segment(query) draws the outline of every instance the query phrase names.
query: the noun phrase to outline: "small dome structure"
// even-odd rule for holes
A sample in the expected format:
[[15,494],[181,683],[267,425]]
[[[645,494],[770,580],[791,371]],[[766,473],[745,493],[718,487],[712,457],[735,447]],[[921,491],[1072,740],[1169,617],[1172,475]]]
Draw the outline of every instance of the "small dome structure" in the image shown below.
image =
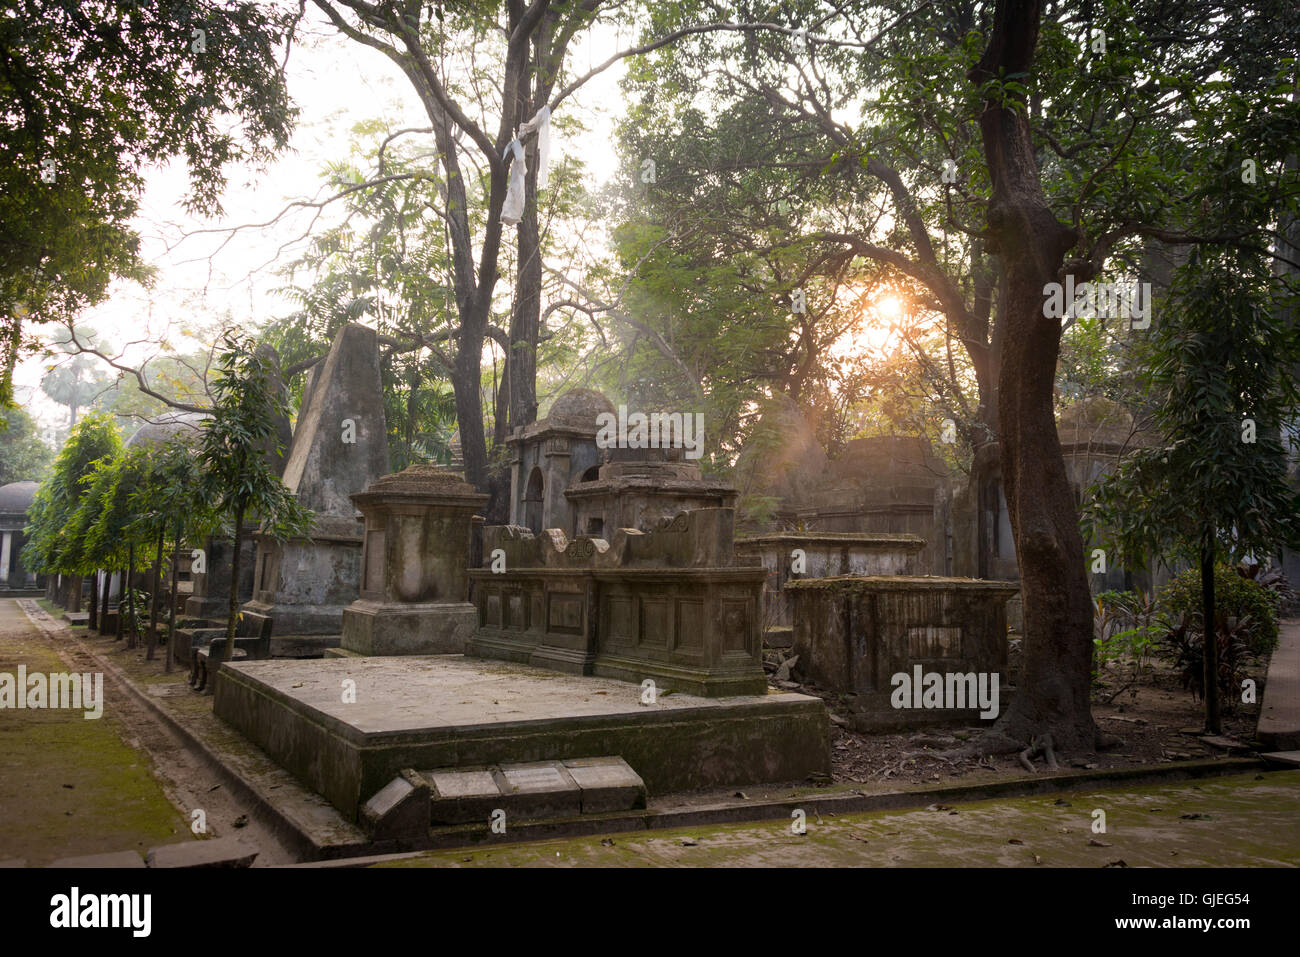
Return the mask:
[[610,400],[600,392],[586,389],[574,389],[563,394],[553,403],[546,417],[547,422],[554,426],[569,426],[586,429],[597,429],[596,419],[602,413],[614,414],[616,410]]
[[7,514],[24,515],[32,502],[38,487],[38,482],[25,480],[10,483],[0,487],[0,514]]

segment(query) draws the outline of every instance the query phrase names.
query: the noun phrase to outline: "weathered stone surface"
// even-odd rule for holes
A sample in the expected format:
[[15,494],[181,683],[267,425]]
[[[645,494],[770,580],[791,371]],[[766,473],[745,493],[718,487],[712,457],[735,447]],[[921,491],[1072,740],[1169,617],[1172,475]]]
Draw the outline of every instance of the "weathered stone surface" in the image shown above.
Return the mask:
[[[768,572],[764,595],[765,605],[765,641],[772,630],[792,627],[790,596],[782,591],[787,581],[848,575],[868,576],[913,574],[916,570],[917,557],[925,545],[924,540],[914,535],[870,532],[814,533],[801,534],[779,533],[744,536],[735,540],[736,559],[746,564],[762,564]],[[797,549],[802,555],[803,571],[795,571],[793,555]]]
[[431,817],[435,824],[488,823],[497,810],[505,812],[507,828],[513,819],[571,817],[580,814],[627,810],[645,807],[646,789],[641,779],[621,757],[602,756],[554,761],[531,762],[478,769],[441,769],[423,774],[433,785]]
[[579,815],[582,809],[581,790],[573,779],[562,766],[554,762],[535,762],[501,767],[501,775],[504,780],[499,782],[504,796],[511,798],[507,814],[524,819],[567,817]]
[[646,807],[646,787],[640,776],[620,757],[595,757],[580,759],[569,759],[562,763],[582,792],[582,813],[598,813]]
[[65,858],[57,860],[48,865],[51,868],[68,868],[72,869],[89,868],[143,868],[147,865],[136,851],[120,851],[100,854]]
[[401,773],[368,800],[361,809],[360,822],[372,839],[379,840],[420,837],[427,832],[430,822],[430,785],[413,769],[404,769]]
[[1281,623],[1279,630],[1279,642],[1271,657],[1262,699],[1256,735],[1271,751],[1287,751],[1300,747],[1300,621],[1288,620]]
[[160,869],[229,869],[250,867],[260,852],[236,837],[226,837],[180,843],[151,848],[145,857],[148,867]]
[[377,480],[364,492],[351,497],[366,518],[360,598],[344,611],[342,648],[370,655],[437,654],[462,653],[476,617],[468,600],[468,562],[473,513],[487,503],[487,496],[476,493],[459,475],[433,466],[417,465]]
[[[385,785],[403,768],[485,768],[504,764],[621,755],[653,793],[766,782],[798,781],[815,772],[829,773],[829,726],[822,700],[799,694],[776,693],[720,699],[677,693],[659,696],[653,705],[642,704],[640,686],[598,677],[578,677],[457,656],[328,658],[317,661],[250,661],[224,666],[216,676],[215,713],[353,820],[365,798]],[[344,678],[356,680],[357,702],[342,703],[339,688]]]
[[800,657],[796,673],[826,690],[852,695],[850,706],[854,726],[861,730],[977,720],[979,708],[894,708],[891,703],[896,673],[912,677],[917,666],[925,673],[984,675],[997,678],[1002,709],[1006,707],[1007,634],[1004,604],[1019,588],[1014,583],[933,577],[877,576],[806,579],[787,582],[785,588],[793,597],[794,653]]
[[502,806],[502,795],[494,773],[488,769],[439,769],[422,775],[431,783],[431,821],[435,824],[457,824],[475,822],[488,822],[493,812]]
[[245,628],[257,630],[264,618],[272,619],[274,635],[341,634],[343,608],[360,596],[362,527],[350,498],[388,471],[388,447],[376,332],[352,323],[342,328],[314,379],[309,397],[301,412],[284,471],[283,482],[315,515],[311,537],[280,543],[260,534],[253,600],[244,605]]
[[614,412],[613,403],[596,391],[577,389],[560,396],[544,416],[534,423],[514,430],[507,443],[510,450],[511,498],[510,522],[539,534],[547,528],[559,528],[570,534],[577,533],[570,504],[564,493],[572,484],[594,477],[603,456],[595,441],[598,430],[597,417],[603,413]]
[[477,617],[474,605],[468,602],[399,604],[374,602],[362,599],[345,608],[341,648],[365,655],[403,655],[462,654],[467,640],[472,636]]
[[[768,687],[761,666],[762,585],[767,575],[761,566],[735,566],[731,537],[734,514],[730,507],[684,511],[648,533],[633,529],[615,529],[612,544],[585,536],[568,543],[560,534],[537,537],[514,527],[484,529],[484,568],[471,571],[479,617],[474,636],[466,645],[467,654],[552,668],[574,674],[593,674],[639,683],[650,678],[661,688],[713,697],[758,694]],[[507,555],[504,573],[493,570],[491,552],[499,544]],[[511,564],[512,556],[526,564]]]

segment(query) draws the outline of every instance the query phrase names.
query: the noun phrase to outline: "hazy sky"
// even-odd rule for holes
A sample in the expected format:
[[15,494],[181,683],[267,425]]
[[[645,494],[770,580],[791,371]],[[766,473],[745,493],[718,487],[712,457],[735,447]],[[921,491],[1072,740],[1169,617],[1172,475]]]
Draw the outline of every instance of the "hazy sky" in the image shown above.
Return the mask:
[[[84,313],[81,321],[135,360],[157,351],[130,344],[167,338],[182,352],[186,328],[197,321],[216,320],[228,311],[239,324],[258,325],[292,308],[270,291],[283,282],[275,273],[277,265],[293,259],[293,249],[280,249],[305,231],[313,211],[297,210],[270,228],[242,230],[219,250],[225,234],[182,236],[197,229],[266,222],[294,199],[314,198],[322,186],[321,171],[327,162],[346,157],[351,127],[360,120],[383,116],[393,128],[428,125],[427,118],[409,83],[384,55],[340,36],[318,15],[295,44],[288,64],[289,94],[302,112],[289,148],[268,170],[232,169],[223,199],[224,217],[189,217],[178,202],[187,189],[183,163],[151,170],[136,226],[143,239],[144,258],[158,269],[158,278],[150,291],[127,282],[116,283],[108,300]],[[622,99],[617,85],[624,72],[620,63],[597,78],[560,108],[580,115],[590,132],[575,141],[553,134],[552,165],[566,153],[583,157],[595,185],[614,175],[616,158],[609,144]],[[38,386],[49,360],[36,357],[19,364],[15,377],[18,400],[46,427],[66,425],[67,409],[50,401]],[[569,58],[571,70],[584,72],[630,41],[608,29],[578,43]]]

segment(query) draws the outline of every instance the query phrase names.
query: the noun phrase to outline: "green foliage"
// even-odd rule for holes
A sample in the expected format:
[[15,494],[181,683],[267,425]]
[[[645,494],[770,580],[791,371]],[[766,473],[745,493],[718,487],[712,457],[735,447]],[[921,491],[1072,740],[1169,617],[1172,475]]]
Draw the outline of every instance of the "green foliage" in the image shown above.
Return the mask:
[[[1255,581],[1244,577],[1232,566],[1220,564],[1215,567],[1214,578],[1215,612],[1219,628],[1223,629],[1228,618],[1246,623],[1240,635],[1251,655],[1264,655],[1277,645],[1279,604],[1277,595]],[[1176,576],[1159,594],[1159,603],[1172,621],[1179,622],[1185,619],[1190,633],[1196,635],[1202,633],[1201,584],[1199,570],[1191,569]]]
[[1300,540],[1300,497],[1289,483],[1287,453],[1281,439],[1299,399],[1292,370],[1300,360],[1300,336],[1269,294],[1271,278],[1261,256],[1247,252],[1204,253],[1181,270],[1157,331],[1145,391],[1162,444],[1136,450],[1097,483],[1082,515],[1087,537],[1098,542],[1109,537],[1130,567],[1147,564],[1151,555],[1168,548],[1192,560],[1208,547],[1234,560],[1248,553],[1269,554],[1278,546]]
[[[0,129],[0,342],[0,405],[9,402],[11,366],[20,348],[21,324],[71,320],[85,306],[101,301],[115,276],[147,282],[151,272],[140,257],[140,240],[129,222],[137,211],[148,164],[182,156],[191,180],[187,208],[218,216],[227,167],[237,162],[263,162],[286,145],[292,119],[278,50],[296,19],[291,9],[268,10],[253,2],[136,0],[15,0],[0,21],[0,101],[6,105],[6,121]],[[205,50],[195,51],[195,29],[204,31]]]
[[1094,611],[1094,683],[1099,684],[1108,670],[1119,672],[1121,684],[1106,699],[1112,701],[1126,690],[1133,689],[1148,672],[1151,657],[1158,651],[1160,638],[1168,631],[1167,617],[1149,594],[1136,592],[1106,591],[1096,597]]
[[73,429],[55,460],[51,473],[39,487],[28,513],[27,540],[22,556],[25,567],[41,572],[74,572],[78,570],[65,564],[65,553],[75,562],[80,545],[72,539],[68,531],[86,488],[85,478],[96,470],[95,463],[106,458],[112,460],[121,454],[122,445],[116,424],[106,415],[92,413],[83,417]]
[[41,440],[35,420],[23,408],[0,409],[0,485],[27,480],[39,481],[44,477],[53,457],[52,450]]
[[283,395],[277,385],[277,373],[268,356],[256,350],[254,341],[228,333],[223,339],[223,350],[212,386],[213,404],[211,417],[204,424],[198,448],[199,480],[205,499],[215,515],[228,518],[258,516],[265,532],[281,538],[304,533],[310,528],[311,514],[279,480],[266,458],[268,450],[278,452],[277,421],[288,412]]

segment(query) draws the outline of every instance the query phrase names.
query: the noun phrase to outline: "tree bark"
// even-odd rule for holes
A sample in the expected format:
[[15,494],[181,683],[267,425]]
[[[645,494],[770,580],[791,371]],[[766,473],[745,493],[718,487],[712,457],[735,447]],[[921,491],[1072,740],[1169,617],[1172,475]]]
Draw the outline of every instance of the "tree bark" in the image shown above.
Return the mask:
[[157,643],[157,628],[161,578],[161,566],[165,541],[164,530],[160,528],[158,535],[155,560],[153,568],[150,610],[150,621],[146,641],[146,661],[154,661]]
[[1213,536],[1208,534],[1203,540],[1201,552],[1201,570],[1203,625],[1203,678],[1206,730],[1207,734],[1218,735],[1222,733],[1220,711],[1218,675],[1218,637],[1215,604],[1214,569],[1215,549]]
[[[1061,321],[1044,315],[1044,284],[1059,281],[1065,255],[1075,243],[1075,233],[1056,219],[1047,204],[1038,174],[1028,119],[1024,109],[989,94],[980,119],[983,147],[994,191],[987,211],[991,250],[1002,258],[1006,292],[1006,320],[998,381],[998,418],[1003,482],[1021,577],[1025,629],[1023,666],[1015,699],[992,729],[1004,744],[1027,742],[1036,735],[1050,733],[1058,750],[1092,750],[1100,743],[1090,707],[1092,609],[1075,506],[1056,429],[1053,406],[1054,381],[1060,346]],[[1030,72],[1042,11],[1042,0],[999,0],[987,48],[968,78],[977,83]]]
[[134,544],[128,548],[128,566],[125,586],[128,610],[129,630],[127,644],[127,648],[135,648],[138,644],[134,595]]
[[99,580],[99,575],[98,570],[94,570],[91,575],[90,594],[87,607],[89,615],[88,622],[88,632],[98,630]]
[[175,660],[176,602],[177,577],[181,539],[180,526],[178,522],[174,530],[172,555],[170,575],[170,599],[169,604],[167,645],[165,657],[165,673],[173,672]]
[[115,641],[123,639],[125,618],[123,606],[126,598],[125,570],[118,570],[119,588],[119,596],[117,604],[117,609],[118,613],[115,625]]
[[229,590],[226,642],[222,652],[221,661],[226,662],[232,658],[238,617],[239,593],[240,556],[243,533],[243,521],[246,508],[242,505],[237,508],[234,518],[234,532],[231,577],[231,586]]
[[110,605],[111,588],[113,573],[111,570],[103,570],[103,576],[102,593],[100,597],[100,607],[99,630],[101,634],[106,633],[107,623]]

